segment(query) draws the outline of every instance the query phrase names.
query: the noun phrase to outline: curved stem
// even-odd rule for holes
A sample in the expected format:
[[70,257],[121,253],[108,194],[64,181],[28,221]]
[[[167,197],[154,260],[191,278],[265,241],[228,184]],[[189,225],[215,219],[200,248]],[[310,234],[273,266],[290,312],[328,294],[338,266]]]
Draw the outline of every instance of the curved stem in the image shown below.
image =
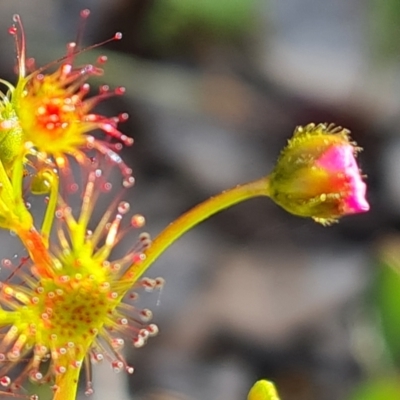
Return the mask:
[[50,180],[49,178],[50,186],[49,199],[45,213],[44,219],[42,224],[41,233],[46,246],[47,248],[49,245],[49,239],[51,231],[58,202],[59,186],[59,179],[57,174],[50,170],[45,172],[50,176]]
[[154,240],[149,248],[144,253],[146,257],[140,264],[134,264],[128,268],[122,279],[132,283],[136,282],[156,259],[174,242],[190,229],[213,215],[236,204],[251,198],[261,196],[269,196],[269,177],[267,176],[255,181],[245,184],[237,186],[229,190],[223,192],[216,196],[212,197],[196,206],[184,214],[164,229]]
[[70,367],[66,368],[66,372],[57,376],[55,383],[57,387],[53,400],[76,400],[76,396],[78,385],[80,372],[80,368],[75,368]]

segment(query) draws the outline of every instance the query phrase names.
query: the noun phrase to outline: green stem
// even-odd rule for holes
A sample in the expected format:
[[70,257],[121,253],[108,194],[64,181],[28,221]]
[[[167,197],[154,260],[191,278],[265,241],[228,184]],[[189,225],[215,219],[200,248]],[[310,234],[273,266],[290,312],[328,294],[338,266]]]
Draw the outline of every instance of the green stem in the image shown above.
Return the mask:
[[59,186],[59,182],[58,175],[52,171],[46,171],[50,178],[49,180],[50,184],[49,200],[47,206],[44,219],[42,224],[41,233],[47,248],[48,247],[48,243],[51,231],[58,202]]
[[255,181],[245,184],[237,186],[229,190],[223,192],[216,196],[212,197],[196,206],[184,214],[164,229],[154,240],[149,248],[145,252],[146,258],[139,264],[134,264],[128,268],[122,279],[130,283],[136,282],[156,259],[174,242],[190,229],[215,214],[236,204],[254,197],[263,196],[269,196],[269,177],[267,176]]
[[20,156],[19,155],[13,165],[12,178],[12,184],[13,188],[14,198],[18,200],[23,198],[23,193],[22,185],[23,187],[24,167],[23,161],[24,159],[24,155]]
[[80,368],[67,367],[65,373],[57,375],[55,383],[57,387],[53,400],[76,400],[76,395],[78,387],[79,378],[80,372]]

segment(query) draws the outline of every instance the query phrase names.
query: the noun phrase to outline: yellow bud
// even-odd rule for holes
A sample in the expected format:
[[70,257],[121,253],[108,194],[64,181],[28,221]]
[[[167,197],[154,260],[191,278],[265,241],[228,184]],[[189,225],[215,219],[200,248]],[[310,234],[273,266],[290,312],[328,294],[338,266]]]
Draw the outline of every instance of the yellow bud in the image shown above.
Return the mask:
[[277,392],[273,383],[266,380],[260,380],[255,383],[249,392],[247,400],[280,400]]

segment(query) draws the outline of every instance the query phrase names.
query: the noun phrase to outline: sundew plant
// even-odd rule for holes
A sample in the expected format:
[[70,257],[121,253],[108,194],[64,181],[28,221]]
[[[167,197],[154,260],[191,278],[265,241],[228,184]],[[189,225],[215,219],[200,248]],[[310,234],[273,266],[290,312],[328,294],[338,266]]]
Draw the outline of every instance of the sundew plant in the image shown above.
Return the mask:
[[[94,109],[99,102],[124,93],[122,86],[112,91],[106,86],[101,87],[98,95],[90,96],[89,77],[102,75],[107,58],[103,55],[91,64],[79,65],[76,59],[79,54],[90,49],[80,49],[78,42],[68,42],[65,56],[43,67],[35,67],[34,62],[26,56],[25,36],[20,17],[16,15],[9,31],[16,43],[18,75],[15,85],[0,79],[3,89],[0,93],[0,228],[14,232],[28,253],[16,266],[8,259],[3,259],[1,268],[9,274],[0,284],[0,396],[37,400],[39,395],[26,393],[27,381],[51,386],[54,400],[75,400],[80,372],[85,369],[87,395],[92,394],[92,365],[100,361],[108,362],[115,371],[134,372],[124,359],[124,346],[141,347],[158,332],[150,310],[135,308],[134,303],[137,289],[155,290],[163,286],[163,278],[151,279],[142,276],[156,259],[185,232],[217,212],[257,196],[268,197],[293,215],[312,218],[318,223],[329,225],[343,216],[367,211],[366,187],[356,161],[358,149],[346,129],[330,124],[309,124],[303,127],[297,127],[270,174],[246,184],[239,185],[205,201],[182,215],[151,241],[149,235],[140,231],[145,223],[144,216],[130,212],[130,205],[124,198],[126,189],[134,184],[133,172],[118,154],[122,147],[133,143],[132,139],[119,130],[119,123],[127,119],[126,112],[114,117],[97,114]],[[249,400],[277,400],[278,396],[272,384],[261,380],[250,391]],[[44,199],[44,215],[33,211],[27,202],[34,195]],[[120,177],[120,183],[113,186],[110,182],[110,175],[115,169]],[[99,129],[104,133],[104,140],[93,136],[92,132]],[[129,245],[123,254],[116,250],[122,242]],[[93,218],[94,209],[103,210],[100,219]],[[85,10],[80,14],[83,21],[88,17],[89,11]],[[122,36],[118,32],[112,40],[119,40]]]

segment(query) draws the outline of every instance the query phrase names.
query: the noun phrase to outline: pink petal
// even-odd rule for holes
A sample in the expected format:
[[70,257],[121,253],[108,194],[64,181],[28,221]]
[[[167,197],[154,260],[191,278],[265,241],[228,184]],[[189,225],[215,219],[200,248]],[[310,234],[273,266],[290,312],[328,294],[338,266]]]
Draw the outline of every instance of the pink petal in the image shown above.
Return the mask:
[[341,194],[346,193],[346,197],[342,199],[343,204],[341,204],[342,212],[345,214],[350,214],[364,212],[368,211],[370,207],[365,197],[367,185],[363,182],[354,154],[354,149],[352,145],[344,143],[331,146],[328,150],[324,152],[316,162],[316,166],[325,170],[326,172],[335,174],[342,173],[345,177],[342,188],[339,187],[338,190]]
[[341,172],[345,173],[345,171],[355,169],[358,171],[358,167],[356,161],[354,157],[354,150],[352,145],[348,144],[338,144],[330,147],[321,155],[316,162],[316,166],[322,168],[328,172]]

